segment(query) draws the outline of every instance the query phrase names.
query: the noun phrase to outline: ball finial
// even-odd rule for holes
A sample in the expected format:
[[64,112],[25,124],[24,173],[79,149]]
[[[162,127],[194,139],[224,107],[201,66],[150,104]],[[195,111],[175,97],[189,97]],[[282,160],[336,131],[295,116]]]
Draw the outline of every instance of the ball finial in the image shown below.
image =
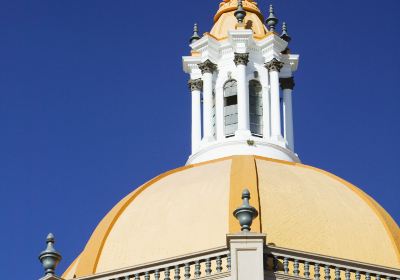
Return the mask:
[[233,214],[238,220],[241,226],[241,231],[245,232],[249,232],[251,230],[251,226],[253,221],[258,215],[258,211],[253,207],[249,204],[250,197],[250,193],[248,189],[244,189],[242,193],[242,200],[243,202],[241,206],[236,209],[233,213]]
[[200,38],[199,34],[198,33],[198,25],[199,24],[195,23],[193,29],[193,33],[189,41],[190,43],[191,44],[199,40]]
[[238,0],[238,4],[237,9],[234,14],[238,22],[239,23],[243,23],[244,19],[246,15],[246,13],[244,9],[243,10],[243,5],[242,0]]
[[54,275],[55,274],[55,270],[58,264],[61,260],[62,258],[59,252],[58,253],[54,247],[55,239],[55,238],[53,234],[49,233],[46,238],[47,248],[39,254],[39,259],[42,264],[42,265],[45,270],[45,275],[50,274],[50,275]]
[[275,31],[275,28],[277,24],[279,21],[277,17],[275,16],[274,11],[273,5],[271,4],[269,8],[269,15],[267,19],[266,20],[266,24],[269,30],[273,32]]

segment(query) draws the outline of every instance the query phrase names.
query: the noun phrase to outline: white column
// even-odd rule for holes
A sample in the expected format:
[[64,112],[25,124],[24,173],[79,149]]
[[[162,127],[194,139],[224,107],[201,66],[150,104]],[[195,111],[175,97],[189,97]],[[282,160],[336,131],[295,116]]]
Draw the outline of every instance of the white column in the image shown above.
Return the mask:
[[200,144],[201,138],[201,95],[202,83],[203,83],[201,79],[198,79],[194,80],[190,80],[189,83],[190,88],[192,97],[192,154],[194,154],[198,149]]
[[237,67],[237,83],[238,115],[238,129],[239,133],[244,132],[250,132],[249,115],[249,98],[248,85],[246,81],[246,68],[248,61],[249,53],[235,53],[235,57],[234,61]]
[[203,76],[203,139],[208,142],[213,140],[213,126],[212,119],[213,115],[212,108],[213,102],[212,98],[213,98],[212,94],[213,90],[213,73],[216,69],[216,65],[209,60],[207,60],[199,65],[199,67],[202,72]]
[[283,102],[284,132],[284,136],[287,142],[290,149],[290,150],[294,151],[294,140],[293,123],[292,100],[292,93],[294,86],[294,81],[293,77],[289,77],[291,78],[287,78],[281,79],[281,85],[283,92]]
[[224,129],[224,96],[223,87],[218,87],[220,88],[216,88],[216,129],[217,139],[220,141],[224,139],[225,138]]
[[270,80],[271,104],[271,135],[274,140],[278,140],[282,139],[281,126],[280,106],[279,83],[279,72],[283,65],[283,63],[275,59],[274,59],[267,63],[266,64],[267,69],[268,67]]
[[269,81],[269,74],[267,70],[260,72],[260,79],[262,87],[262,95],[263,115],[263,138],[268,140],[271,136],[270,123],[270,102]]

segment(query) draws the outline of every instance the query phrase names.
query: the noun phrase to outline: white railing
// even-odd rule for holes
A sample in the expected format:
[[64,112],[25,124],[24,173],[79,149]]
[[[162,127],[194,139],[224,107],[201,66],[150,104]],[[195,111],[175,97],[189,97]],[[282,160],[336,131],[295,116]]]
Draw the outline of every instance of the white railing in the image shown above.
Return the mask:
[[185,280],[203,278],[210,278],[217,279],[227,277],[230,275],[230,270],[231,264],[229,251],[225,248],[221,248],[171,259],[136,266],[116,271],[110,271],[105,273],[101,273],[86,277],[75,278],[81,280]]
[[331,280],[400,280],[400,270],[391,268],[363,263],[347,260],[335,258],[276,247],[267,247],[264,257],[264,269],[277,275],[319,280],[320,279]]

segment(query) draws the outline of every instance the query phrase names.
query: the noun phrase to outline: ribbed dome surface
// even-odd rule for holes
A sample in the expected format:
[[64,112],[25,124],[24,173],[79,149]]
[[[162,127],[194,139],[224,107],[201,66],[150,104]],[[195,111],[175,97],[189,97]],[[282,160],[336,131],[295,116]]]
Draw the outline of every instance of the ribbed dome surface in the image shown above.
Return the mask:
[[65,278],[70,279],[74,276],[84,276],[205,250],[226,245],[226,233],[239,232],[239,226],[231,212],[241,204],[241,193],[244,187],[248,188],[252,195],[251,204],[258,209],[260,214],[254,222],[252,231],[267,233],[267,242],[276,246],[396,268],[400,268],[400,230],[396,223],[373,199],[351,184],[325,171],[304,165],[251,156],[235,156],[204,163],[182,167],[163,174],[143,185],[127,196],[114,207],[99,224],[82,253],[64,274]]

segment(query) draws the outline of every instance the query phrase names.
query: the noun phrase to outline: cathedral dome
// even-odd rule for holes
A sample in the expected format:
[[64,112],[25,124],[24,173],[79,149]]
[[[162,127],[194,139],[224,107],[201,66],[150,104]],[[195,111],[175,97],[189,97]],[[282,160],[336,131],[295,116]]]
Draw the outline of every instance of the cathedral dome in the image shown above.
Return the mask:
[[[214,25],[210,33],[211,35],[220,40],[222,40],[228,37],[228,30],[234,30],[237,23],[237,20],[234,14],[237,8],[238,3],[237,0],[224,0],[220,5],[220,7],[216,14],[214,18]],[[246,12],[246,16],[244,20],[246,30],[247,29],[252,29],[255,39],[261,39],[265,37],[267,33],[267,29],[263,23],[263,18],[262,14],[257,5],[257,3],[252,0],[243,0],[243,7]]]
[[252,227],[252,231],[266,233],[268,245],[286,248],[344,259],[396,268],[400,268],[400,230],[389,214],[371,198],[358,188],[332,174],[310,166],[255,156],[233,156],[216,160],[186,166],[161,174],[138,188],[119,202],[105,217],[96,228],[84,250],[64,274],[65,279],[103,272],[159,260],[172,258],[195,252],[226,246],[226,234],[240,231],[239,225],[232,214],[233,210],[241,204],[241,192],[245,187],[249,189],[252,196],[250,203],[260,212]]

